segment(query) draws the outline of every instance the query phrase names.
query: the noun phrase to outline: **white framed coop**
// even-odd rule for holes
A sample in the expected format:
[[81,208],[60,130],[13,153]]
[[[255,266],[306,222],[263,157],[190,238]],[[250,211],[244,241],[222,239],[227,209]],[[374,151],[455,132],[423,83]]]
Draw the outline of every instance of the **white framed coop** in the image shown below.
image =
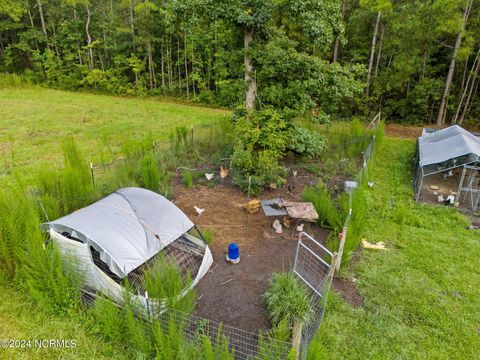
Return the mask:
[[413,184],[416,202],[437,203],[459,206],[463,209],[476,212],[480,202],[480,137],[456,125],[443,129],[423,129],[422,136],[418,138],[416,150]]
[[51,240],[58,244],[63,257],[69,261],[74,261],[77,268],[84,275],[85,288],[95,293],[99,292],[121,305],[125,302],[126,283],[127,279],[131,290],[128,296],[133,302],[151,316],[152,311],[163,311],[164,299],[149,299],[143,285],[143,275],[150,265],[160,256],[177,266],[186,286],[177,296],[184,296],[207,273],[213,262],[212,255],[201,234],[195,225],[182,211],[166,198],[149,190],[131,187],[121,189],[102,199],[88,206],[56,220],[42,224],[43,229],[49,233]]

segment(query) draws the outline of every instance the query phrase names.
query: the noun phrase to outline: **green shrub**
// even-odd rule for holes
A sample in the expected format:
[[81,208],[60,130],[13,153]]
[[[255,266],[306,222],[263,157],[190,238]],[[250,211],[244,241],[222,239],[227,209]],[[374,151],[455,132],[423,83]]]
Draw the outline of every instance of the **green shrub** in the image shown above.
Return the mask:
[[[235,134],[239,140],[234,147],[230,166],[233,172],[233,182],[245,192],[250,190],[250,194],[255,195],[261,192],[264,186],[272,184],[281,185],[285,183],[285,169],[278,163],[284,154],[287,140],[286,123],[279,113],[270,108],[241,116],[236,121]],[[251,178],[250,187],[249,184],[249,178]]]
[[318,157],[322,152],[325,148],[326,144],[324,139],[322,137],[306,128],[299,125],[295,124],[289,132],[289,138],[288,142],[287,149],[292,151],[298,154],[303,155],[309,158]]
[[274,324],[278,324],[284,319],[290,324],[299,319],[304,319],[309,316],[310,306],[310,297],[307,289],[292,272],[278,272],[273,274],[269,282],[267,290],[263,296],[265,300],[270,317]]

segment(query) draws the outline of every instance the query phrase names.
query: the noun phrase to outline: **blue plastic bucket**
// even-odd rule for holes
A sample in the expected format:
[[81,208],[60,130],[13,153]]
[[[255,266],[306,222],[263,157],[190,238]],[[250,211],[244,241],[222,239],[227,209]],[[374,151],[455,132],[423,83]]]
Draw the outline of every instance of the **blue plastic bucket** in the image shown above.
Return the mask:
[[228,251],[227,260],[231,261],[232,262],[238,262],[240,258],[240,255],[238,245],[237,243],[230,243],[228,246]]

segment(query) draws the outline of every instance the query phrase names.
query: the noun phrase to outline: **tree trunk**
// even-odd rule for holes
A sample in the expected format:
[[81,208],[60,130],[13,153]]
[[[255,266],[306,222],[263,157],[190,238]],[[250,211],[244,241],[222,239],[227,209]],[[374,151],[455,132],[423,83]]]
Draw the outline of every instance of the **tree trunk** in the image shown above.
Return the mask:
[[254,32],[253,29],[246,29],[244,33],[244,55],[245,77],[246,92],[245,95],[245,106],[247,110],[253,110],[255,103],[257,88],[256,80],[253,74],[253,66],[251,56],[251,45],[253,41],[253,36]]
[[130,23],[132,42],[132,49],[134,53],[136,50],[135,30],[134,27],[134,7],[133,0],[130,0],[129,12],[130,16]]
[[[480,53],[480,49],[474,59],[474,61],[472,65],[472,68],[467,79],[466,84],[462,84],[462,88],[463,90],[461,98],[455,114],[451,122],[453,123],[457,123],[458,118],[463,104],[463,101],[469,90],[471,81],[473,75],[473,80],[475,80],[475,76],[476,68],[478,60]],[[468,68],[467,64],[465,64],[465,68]],[[463,77],[465,77],[465,70],[464,73]],[[464,80],[461,81],[464,82]]]
[[187,36],[185,32],[184,37],[184,62],[185,74],[186,86],[187,100],[189,100],[189,89],[188,70],[187,49]]
[[89,30],[90,23],[91,19],[91,14],[90,7],[86,4],[87,18],[85,29],[87,37],[87,41],[89,60],[89,69],[92,70],[94,65],[93,62],[93,50],[91,46],[92,40]]
[[[335,42],[333,54],[333,62],[337,62],[340,45],[340,39],[338,35],[335,40]],[[346,11],[346,0],[342,0],[342,21],[345,21]]]
[[462,124],[470,106],[470,103],[475,85],[476,80],[479,74],[480,68],[480,57],[479,59],[480,50],[477,55],[477,62],[474,74],[473,73],[472,81],[468,95],[466,100],[465,105],[459,120],[459,124]]
[[428,52],[427,51],[427,46],[425,45],[422,58],[422,68],[420,78],[420,80],[423,80],[425,76],[426,67],[427,57]]
[[[40,0],[37,0],[37,5],[39,13],[41,24],[42,31],[45,37],[46,41],[48,40],[48,36],[45,22],[42,5]],[[47,48],[48,46],[48,41],[47,43]]]
[[156,79],[154,67],[153,57],[153,53],[151,43],[149,40],[147,43],[147,55],[148,61],[149,77],[149,81],[150,89],[156,88]]
[[467,55],[465,62],[464,69],[462,77],[461,86],[461,90],[464,90],[465,86],[466,72],[467,74],[468,68],[469,56]]
[[177,94],[181,95],[182,94],[181,83],[181,67],[180,50],[180,46],[179,37],[177,37],[177,64],[178,88],[179,93]]
[[163,42],[162,40],[161,53],[161,74],[162,88],[162,92],[166,91],[165,90],[165,66],[164,51],[164,47]]
[[384,35],[385,25],[383,24],[381,24],[381,29],[379,42],[377,58],[376,57],[375,73],[374,71],[375,77],[377,77],[378,73],[379,65],[381,57],[382,48]]
[[370,85],[371,77],[375,55],[375,50],[379,25],[381,17],[381,12],[379,11],[377,15],[377,17],[374,28],[374,32],[372,38],[371,51],[368,69],[367,76],[367,81],[366,96],[368,97],[370,94]]
[[[32,15],[29,9],[28,8],[28,12],[30,23],[32,30],[35,30],[35,26],[34,24]],[[39,51],[38,43],[37,42],[36,37],[34,40],[36,50]],[[1,33],[0,35],[0,43],[1,41]],[[2,49],[3,51],[3,47],[2,45]],[[3,43],[2,44],[3,46]]]
[[[83,65],[83,60],[81,55],[81,51],[79,37],[78,31],[76,27],[75,25],[75,27],[76,37],[77,50],[79,62],[80,65]],[[75,24],[76,25],[77,21],[77,13],[75,9],[73,9],[74,17]]]
[[295,359],[299,359],[300,352],[301,338],[304,321],[297,318],[294,322],[292,332],[292,346],[295,350]]
[[453,52],[451,58],[451,60],[443,94],[438,112],[436,124],[439,126],[443,125],[445,123],[446,111],[447,100],[449,95],[454,73],[457,55],[460,48],[465,28],[473,0],[469,0],[464,12],[460,30],[457,35]]
[[0,33],[0,54],[3,59],[5,56],[5,51],[3,39],[1,30]]

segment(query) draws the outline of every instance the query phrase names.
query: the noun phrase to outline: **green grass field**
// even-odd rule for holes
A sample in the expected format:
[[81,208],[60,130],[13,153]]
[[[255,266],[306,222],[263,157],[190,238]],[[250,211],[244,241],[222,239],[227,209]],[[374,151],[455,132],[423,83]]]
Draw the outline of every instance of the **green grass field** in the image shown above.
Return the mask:
[[[126,355],[123,349],[116,348],[104,342],[101,338],[92,335],[90,330],[81,319],[50,314],[13,289],[3,285],[0,289],[0,340],[8,339],[31,340],[30,347],[20,348],[0,348],[0,359],[115,359],[124,359]],[[46,348],[34,347],[34,340],[52,340],[76,340],[76,348]]]
[[123,142],[128,139],[143,137],[151,133],[155,141],[164,141],[175,126],[180,125],[194,126],[194,134],[195,129],[229,116],[231,112],[222,110],[185,105],[171,102],[164,102],[153,99],[115,97],[84,93],[74,93],[37,87],[27,88],[0,88],[0,152],[2,160],[0,164],[0,174],[10,173],[13,164],[24,175],[30,173],[39,165],[57,167],[61,165],[62,157],[60,145],[65,139],[72,138],[81,148],[86,159],[93,162],[108,161],[117,155]]
[[377,153],[370,173],[375,185],[369,192],[366,239],[371,242],[385,241],[391,250],[387,252],[377,251],[362,251],[357,262],[350,267],[347,275],[357,278],[358,288],[364,300],[363,308],[354,309],[337,295],[331,297],[324,322],[318,338],[321,345],[316,358],[343,359],[480,359],[480,243],[478,231],[465,230],[468,219],[454,209],[439,206],[417,205],[412,199],[411,171],[414,142],[406,140],[386,139]]

